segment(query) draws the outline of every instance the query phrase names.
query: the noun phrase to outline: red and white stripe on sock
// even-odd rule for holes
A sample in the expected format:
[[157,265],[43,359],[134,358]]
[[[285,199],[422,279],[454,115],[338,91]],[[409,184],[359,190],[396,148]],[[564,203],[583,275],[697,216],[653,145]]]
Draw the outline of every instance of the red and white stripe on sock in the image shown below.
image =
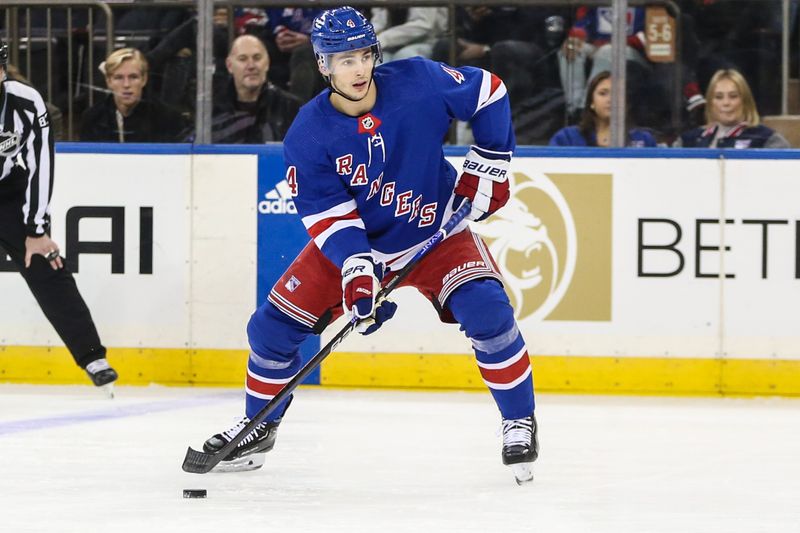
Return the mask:
[[513,388],[520,384],[530,375],[532,371],[529,358],[526,347],[523,345],[522,349],[502,361],[494,363],[477,362],[481,374],[484,381],[489,388],[495,390],[508,390]]

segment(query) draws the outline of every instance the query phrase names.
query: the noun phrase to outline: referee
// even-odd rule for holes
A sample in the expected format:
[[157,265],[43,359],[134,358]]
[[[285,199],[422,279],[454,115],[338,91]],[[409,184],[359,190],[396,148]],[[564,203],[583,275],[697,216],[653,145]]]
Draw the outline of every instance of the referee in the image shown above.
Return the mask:
[[0,39],[0,244],[16,264],[42,310],[81,368],[85,370],[96,386],[110,385],[119,377],[106,360],[106,350],[101,342],[89,311],[78,290],[72,274],[65,268],[57,244],[49,237],[50,205],[53,183],[54,144],[47,111],[42,96],[33,88],[20,82],[7,79],[8,46]]

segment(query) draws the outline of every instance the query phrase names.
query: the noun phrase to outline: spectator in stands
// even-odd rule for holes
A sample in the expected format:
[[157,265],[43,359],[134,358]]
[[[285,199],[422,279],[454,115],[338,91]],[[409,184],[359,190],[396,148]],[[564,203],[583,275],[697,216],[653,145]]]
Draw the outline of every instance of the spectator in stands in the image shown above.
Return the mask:
[[432,8],[412,7],[410,8],[373,8],[371,20],[381,46],[384,63],[394,60],[418,56],[431,58],[436,41],[444,37],[448,27],[448,15],[447,8],[439,7]]
[[324,10],[316,8],[270,8],[266,10],[267,20],[265,41],[275,72],[271,77],[276,84],[285,86],[305,103],[326,87],[318,72],[317,62],[310,42],[310,35],[314,18]]
[[235,143],[260,144],[273,141],[281,141],[298,111],[302,103],[297,97],[275,86],[267,81],[270,59],[263,42],[255,35],[242,35],[235,39],[226,60],[226,67],[231,76],[225,93],[214,97],[212,128],[212,143]]
[[155,100],[149,101],[143,99],[143,92],[148,80],[148,62],[139,50],[132,48],[122,48],[111,53],[100,66],[110,92],[108,96],[84,112],[81,125],[80,136],[81,141],[108,142],[178,142],[186,131],[183,117],[177,112]]
[[723,69],[716,72],[710,81],[706,96],[707,103],[706,110],[707,125],[683,133],[673,146],[697,148],[790,148],[789,142],[782,135],[767,127],[760,124],[760,117],[750,88],[746,80],[738,71],[731,69]]
[[[611,91],[612,83],[610,71],[602,71],[590,81],[579,125],[566,127],[558,131],[551,139],[549,145],[554,146],[583,146],[606,147],[610,146],[611,132],[610,124],[611,112]],[[649,132],[639,129],[629,129],[627,133],[627,146],[634,147],[656,147],[656,141]]]
[[[587,79],[593,79],[601,72],[610,70],[612,59],[611,41],[612,25],[612,7],[578,7],[576,21],[565,40],[559,53],[559,72],[566,95],[568,112],[573,113],[580,109],[586,99]],[[648,62],[643,53],[644,47],[644,26],[645,12],[643,7],[630,7],[628,12],[626,60],[648,67]],[[591,63],[591,72],[587,78],[587,63]]]

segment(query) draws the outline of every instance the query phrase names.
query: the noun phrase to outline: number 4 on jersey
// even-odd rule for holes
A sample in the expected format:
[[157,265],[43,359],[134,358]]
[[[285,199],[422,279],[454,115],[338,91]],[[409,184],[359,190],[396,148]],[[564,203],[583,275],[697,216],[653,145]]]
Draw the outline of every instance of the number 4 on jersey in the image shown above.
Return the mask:
[[288,166],[285,179],[289,186],[291,196],[295,198],[298,194],[298,187],[296,173],[296,166]]

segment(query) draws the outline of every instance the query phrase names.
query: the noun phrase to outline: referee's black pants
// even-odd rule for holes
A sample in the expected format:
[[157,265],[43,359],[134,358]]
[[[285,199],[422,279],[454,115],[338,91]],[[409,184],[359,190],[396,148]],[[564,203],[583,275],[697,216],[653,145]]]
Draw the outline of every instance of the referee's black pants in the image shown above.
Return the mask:
[[[43,312],[72,355],[78,365],[83,368],[92,361],[105,357],[106,349],[101,343],[94,323],[88,308],[79,292],[73,276],[66,267],[56,270],[52,269],[48,261],[41,255],[33,255],[29,269],[24,267],[26,235],[22,212],[24,190],[21,195],[15,195],[10,198],[0,198],[0,245],[6,251],[18,268]],[[10,302],[2,302],[7,307],[14,304]]]

